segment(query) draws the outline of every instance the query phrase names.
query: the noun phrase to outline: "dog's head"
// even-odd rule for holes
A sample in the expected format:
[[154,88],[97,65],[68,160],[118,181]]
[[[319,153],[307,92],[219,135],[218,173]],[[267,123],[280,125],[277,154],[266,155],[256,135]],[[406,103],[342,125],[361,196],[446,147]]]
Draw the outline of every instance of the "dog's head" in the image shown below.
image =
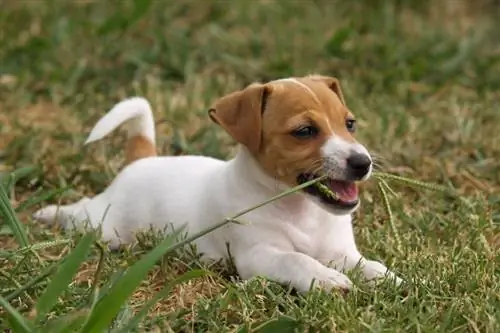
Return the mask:
[[[357,208],[359,204],[357,181],[365,180],[370,176],[372,169],[372,160],[366,148],[355,140],[354,135],[356,122],[353,115],[346,106],[338,80],[334,78],[316,75],[299,78],[282,79],[264,84],[253,84],[240,91],[234,92],[218,100],[209,111],[210,118],[222,127],[237,141],[246,146],[265,171],[273,177],[290,186],[296,186],[323,174],[329,177],[319,184],[308,187],[303,191],[328,211],[338,215],[349,214]],[[324,186],[336,194],[334,198],[326,193]]]

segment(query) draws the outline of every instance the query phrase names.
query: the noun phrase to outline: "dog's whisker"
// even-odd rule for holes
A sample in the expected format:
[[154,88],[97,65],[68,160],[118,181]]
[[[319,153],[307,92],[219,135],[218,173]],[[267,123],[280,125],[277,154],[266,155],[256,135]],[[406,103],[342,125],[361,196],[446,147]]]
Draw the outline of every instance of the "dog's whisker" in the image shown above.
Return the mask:
[[376,154],[371,154],[372,160],[373,161],[381,162],[385,162],[388,161],[388,158],[384,156]]
[[324,165],[323,167],[322,163],[319,165],[313,165],[307,169],[306,168],[305,173],[313,174],[314,175],[324,170]]

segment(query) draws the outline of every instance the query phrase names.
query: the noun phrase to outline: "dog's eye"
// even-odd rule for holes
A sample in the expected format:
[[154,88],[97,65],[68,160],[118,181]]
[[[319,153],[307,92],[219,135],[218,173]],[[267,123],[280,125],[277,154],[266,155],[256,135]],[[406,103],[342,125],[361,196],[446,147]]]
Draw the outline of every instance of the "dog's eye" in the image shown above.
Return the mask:
[[347,119],[345,123],[347,130],[352,133],[355,132],[355,127],[356,121],[353,119]]
[[305,127],[301,127],[293,131],[292,132],[291,134],[295,137],[303,139],[311,138],[316,137],[319,131],[316,127],[312,126],[303,126]]

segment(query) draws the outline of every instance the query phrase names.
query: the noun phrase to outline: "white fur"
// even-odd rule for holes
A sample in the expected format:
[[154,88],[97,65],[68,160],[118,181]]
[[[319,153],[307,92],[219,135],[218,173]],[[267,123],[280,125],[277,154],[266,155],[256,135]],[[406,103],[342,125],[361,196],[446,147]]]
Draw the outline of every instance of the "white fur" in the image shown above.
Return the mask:
[[102,117],[94,127],[89,136],[85,142],[87,144],[101,139],[113,131],[123,123],[128,122],[128,133],[129,137],[137,135],[141,135],[147,138],[154,144],[155,142],[155,128],[154,119],[150,104],[146,99],[138,97],[133,97],[120,102],[113,107],[104,117]]
[[[322,155],[326,162],[325,166],[328,171],[330,176],[334,178],[341,179],[344,175],[346,169],[347,159],[351,154],[362,154],[368,156],[372,161],[372,159],[367,149],[362,145],[357,142],[349,142],[336,135],[334,135],[326,141],[321,150]],[[361,179],[364,180],[368,179],[371,175],[373,167],[370,164],[369,172]]]
[[274,83],[283,82],[288,82],[296,84],[300,86],[305,90],[312,95],[315,100],[317,100],[317,97],[313,90],[308,87],[308,86],[294,78],[282,78],[284,79],[280,79],[273,81]]
[[[175,229],[187,223],[187,230],[191,234],[213,225],[243,210],[260,203],[279,193],[284,186],[266,174],[246,149],[242,146],[235,157],[227,162],[208,157],[196,156],[166,157],[151,157],[138,160],[123,169],[105,191],[92,198],[84,198],[75,204],[59,207],[52,205],[37,211],[34,215],[35,219],[48,223],[56,221],[66,228],[81,225],[88,220],[92,227],[102,227],[103,239],[113,247],[133,241],[135,232],[153,226],[161,230],[171,224]],[[227,243],[233,260],[241,277],[245,279],[260,275],[281,283],[289,283],[301,292],[307,292],[311,285],[328,290],[336,288],[350,289],[352,285],[350,279],[341,271],[359,266],[365,278],[370,280],[388,275],[395,278],[397,283],[401,281],[381,263],[365,259],[359,252],[355,244],[350,214],[332,215],[301,193],[296,193],[250,212],[239,219],[247,224],[232,224],[214,231],[195,241],[198,250],[208,259],[228,258]],[[87,142],[103,137],[125,120],[141,117],[141,133],[155,133],[150,111],[144,102],[139,99],[130,99],[120,103],[98,122]],[[327,146],[325,151],[335,151]]]

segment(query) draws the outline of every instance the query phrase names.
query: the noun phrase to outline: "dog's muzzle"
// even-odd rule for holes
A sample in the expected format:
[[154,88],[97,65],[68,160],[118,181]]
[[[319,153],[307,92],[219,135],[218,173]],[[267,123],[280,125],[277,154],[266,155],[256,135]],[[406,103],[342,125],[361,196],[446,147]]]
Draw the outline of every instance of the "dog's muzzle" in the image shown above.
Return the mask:
[[[350,211],[356,208],[359,203],[359,191],[356,182],[368,178],[371,172],[372,166],[372,162],[370,156],[362,153],[352,153],[346,160],[345,169],[337,174],[334,171],[331,175],[327,173],[328,177],[319,182],[305,188],[304,192],[316,198],[323,204],[334,209],[336,211]],[[321,177],[323,174],[309,173],[300,173],[297,178],[297,183],[302,184],[308,181]]]

